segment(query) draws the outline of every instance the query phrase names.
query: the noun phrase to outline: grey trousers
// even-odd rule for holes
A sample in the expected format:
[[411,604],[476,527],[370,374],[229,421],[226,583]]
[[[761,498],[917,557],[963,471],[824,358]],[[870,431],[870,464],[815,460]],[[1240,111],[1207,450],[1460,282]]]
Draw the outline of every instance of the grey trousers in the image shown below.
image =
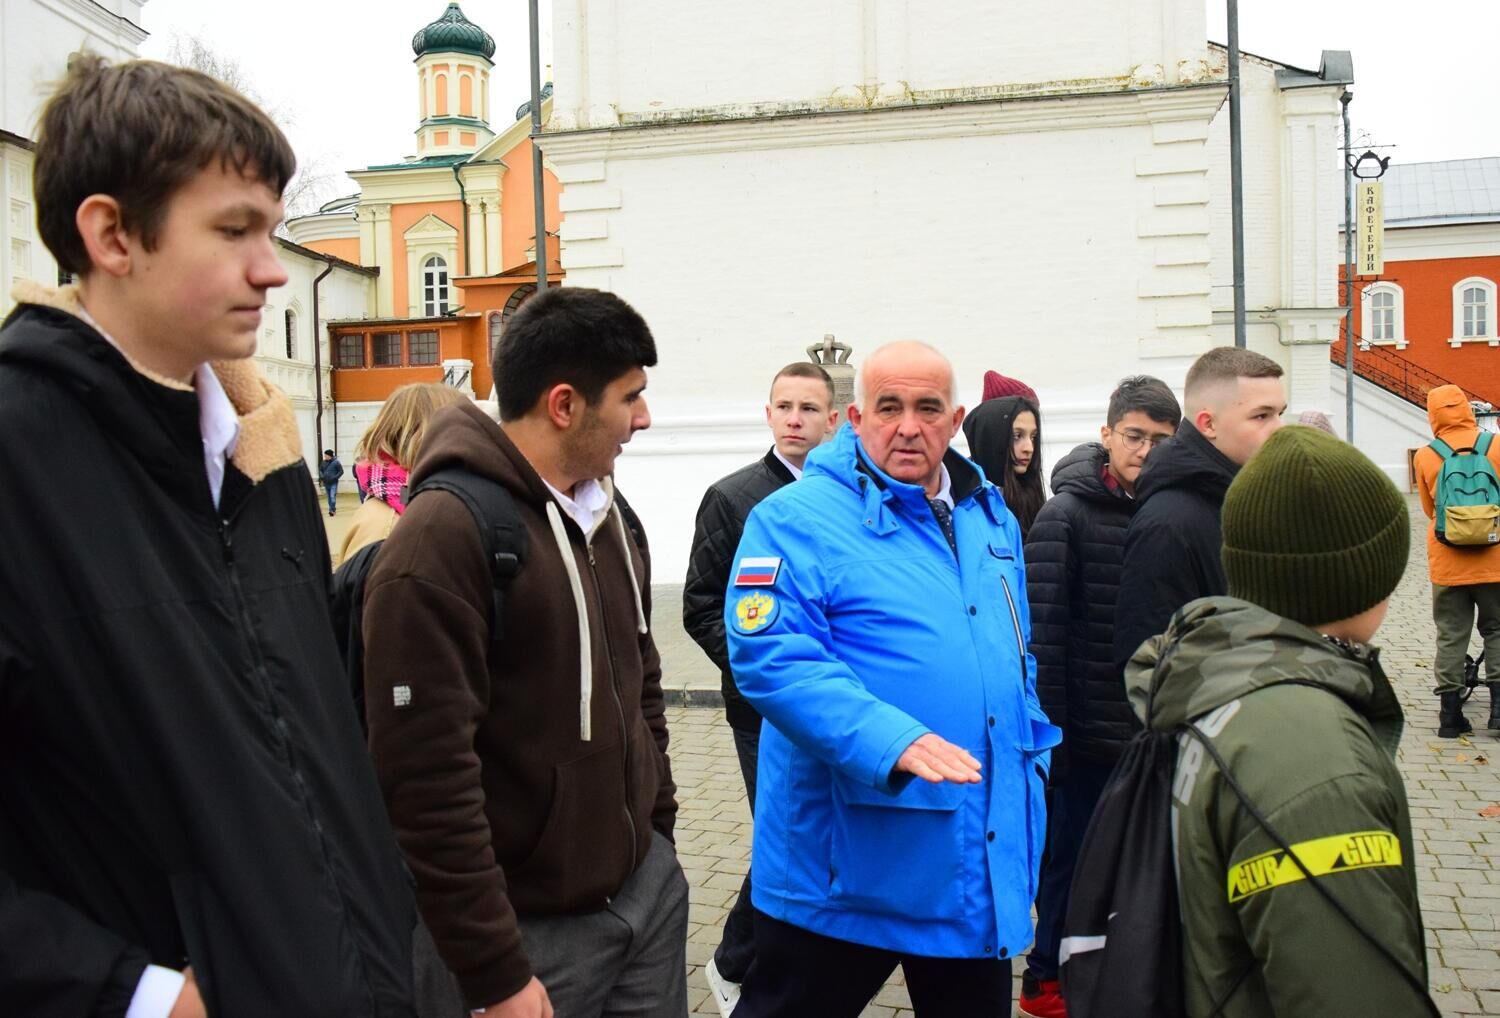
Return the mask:
[[1433,584],[1433,617],[1437,633],[1434,661],[1436,693],[1462,691],[1464,661],[1476,623],[1484,645],[1486,682],[1500,682],[1500,583],[1448,586]]
[[688,885],[671,843],[654,831],[648,855],[605,910],[577,915],[519,917],[522,944],[535,973],[547,991],[557,1018],[687,1018],[686,953]]

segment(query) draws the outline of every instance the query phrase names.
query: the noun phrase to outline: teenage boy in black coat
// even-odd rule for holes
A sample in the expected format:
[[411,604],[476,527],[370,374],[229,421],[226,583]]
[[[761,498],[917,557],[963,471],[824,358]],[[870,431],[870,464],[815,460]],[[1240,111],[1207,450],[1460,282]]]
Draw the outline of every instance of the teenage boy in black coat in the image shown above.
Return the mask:
[[1052,471],[1052,496],[1035,518],[1025,544],[1027,592],[1032,614],[1031,650],[1037,660],[1037,693],[1052,722],[1063,729],[1064,743],[1053,752],[1046,851],[1037,893],[1037,936],[1023,977],[1019,1013],[1030,1018],[1065,1018],[1058,976],[1058,950],[1076,856],[1105,780],[1138,726],[1113,661],[1113,632],[1126,531],[1135,510],[1135,484],[1154,447],[1170,438],[1181,419],[1181,408],[1166,383],[1146,375],[1123,379],[1111,395],[1099,443],[1083,444],[1064,457]]
[[24,290],[0,333],[0,532],[7,539],[0,563],[0,1014],[156,1018],[412,1016],[414,902],[345,685],[328,615],[329,550],[291,405],[250,363],[267,291],[288,281],[273,238],[295,157],[266,114],[223,84],[196,72],[140,60],[111,68],[101,57],[78,53],[42,116],[34,173],[40,235],[78,287]]
[[1114,637],[1114,657],[1119,673],[1143,641],[1164,632],[1172,615],[1192,599],[1228,593],[1222,562],[1220,515],[1224,497],[1237,472],[1281,425],[1287,403],[1280,365],[1261,354],[1235,347],[1219,347],[1199,356],[1187,373],[1184,395],[1185,416],[1173,438],[1154,452],[1137,485],[1138,509],[1127,534]]
[[[755,800],[761,716],[739,692],[730,669],[724,625],[724,602],[734,556],[750,512],[763,498],[799,477],[807,455],[835,429],[838,417],[832,380],[823,368],[810,362],[793,362],[774,375],[765,415],[773,434],[773,445],[764,456],[714,483],[706,491],[698,511],[683,598],[684,628],[720,670],[727,720],[731,728],[752,814]],[[748,873],[728,917],[720,946],[704,971],[720,1013],[726,1017],[738,1001],[739,988],[754,956],[750,879]]]

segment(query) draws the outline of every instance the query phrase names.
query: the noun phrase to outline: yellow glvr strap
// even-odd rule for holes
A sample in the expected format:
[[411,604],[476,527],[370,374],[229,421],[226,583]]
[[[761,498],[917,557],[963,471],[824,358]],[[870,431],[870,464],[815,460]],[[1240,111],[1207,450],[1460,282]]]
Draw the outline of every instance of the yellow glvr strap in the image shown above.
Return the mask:
[[[1373,867],[1398,867],[1402,865],[1401,845],[1396,836],[1389,831],[1367,831],[1330,836],[1306,841],[1291,846],[1297,857],[1315,878],[1352,870]],[[1277,849],[1232,865],[1228,872],[1228,901],[1234,903],[1266,890],[1304,880],[1304,872],[1286,852]]]

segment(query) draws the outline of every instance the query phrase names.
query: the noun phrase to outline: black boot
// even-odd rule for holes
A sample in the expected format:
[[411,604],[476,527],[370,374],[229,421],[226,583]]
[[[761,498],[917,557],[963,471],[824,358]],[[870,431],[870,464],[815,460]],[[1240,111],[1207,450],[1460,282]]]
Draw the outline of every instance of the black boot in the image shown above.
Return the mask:
[[1500,730],[1500,681],[1487,683],[1490,694],[1490,713],[1487,727],[1491,730]]
[[1443,738],[1454,738],[1470,733],[1473,727],[1463,715],[1461,693],[1453,691],[1440,693],[1440,711],[1438,737]]

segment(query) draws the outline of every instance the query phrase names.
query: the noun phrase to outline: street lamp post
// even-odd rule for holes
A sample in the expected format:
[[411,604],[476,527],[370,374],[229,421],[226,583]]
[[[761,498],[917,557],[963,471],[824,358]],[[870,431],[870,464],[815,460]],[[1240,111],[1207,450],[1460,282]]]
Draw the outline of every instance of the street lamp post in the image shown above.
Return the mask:
[[1354,443],[1354,409],[1355,363],[1353,318],[1354,304],[1353,297],[1354,259],[1353,184],[1353,165],[1350,157],[1351,143],[1349,105],[1352,100],[1352,92],[1346,88],[1341,96],[1344,143],[1345,238],[1346,352],[1345,362],[1346,410],[1346,442]]
[[541,127],[541,81],[538,0],[529,0],[529,37],[530,57],[532,170],[534,202],[536,275],[536,289],[539,293],[547,290],[547,235],[545,219],[545,199],[543,173],[543,159],[540,147]]
[[1240,58],[1238,35],[1238,0],[1227,0],[1230,155],[1232,228],[1232,256],[1234,319],[1234,346],[1245,349],[1247,343],[1244,237],[1244,209],[1242,156]]

